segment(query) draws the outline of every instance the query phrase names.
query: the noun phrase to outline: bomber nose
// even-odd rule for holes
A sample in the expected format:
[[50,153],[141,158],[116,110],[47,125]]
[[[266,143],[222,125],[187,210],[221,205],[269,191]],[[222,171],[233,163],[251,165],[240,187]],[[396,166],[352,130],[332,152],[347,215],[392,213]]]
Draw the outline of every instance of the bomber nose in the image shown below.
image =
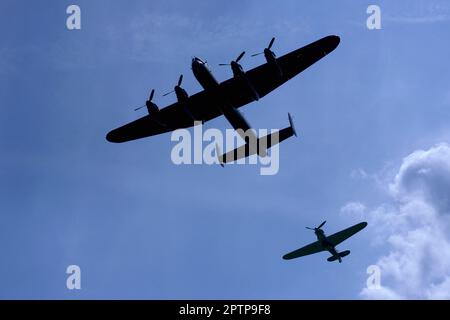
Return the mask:
[[198,63],[198,59],[197,57],[193,57],[192,60],[192,61],[191,65],[193,69],[196,68],[199,62]]
[[203,64],[204,63],[200,58],[196,57],[195,56],[192,60],[192,63],[198,63]]

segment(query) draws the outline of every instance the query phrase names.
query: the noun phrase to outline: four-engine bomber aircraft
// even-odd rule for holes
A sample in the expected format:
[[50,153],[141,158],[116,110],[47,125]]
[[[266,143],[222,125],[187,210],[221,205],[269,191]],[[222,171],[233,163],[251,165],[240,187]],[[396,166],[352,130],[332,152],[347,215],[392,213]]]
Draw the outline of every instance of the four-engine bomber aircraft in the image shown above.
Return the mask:
[[347,239],[363,229],[367,226],[367,222],[362,222],[336,233],[330,236],[326,236],[324,232],[321,228],[327,221],[323,221],[319,226],[315,228],[311,228],[307,227],[307,229],[313,230],[318,240],[312,243],[294,251],[283,256],[283,259],[288,260],[293,259],[327,250],[333,255],[326,260],[330,262],[337,260],[341,263],[342,262],[342,258],[350,254],[350,251],[348,250],[342,252],[338,252],[335,248],[336,246]]
[[[290,126],[281,130],[277,134],[277,139],[272,139],[275,133],[258,139],[244,117],[238,110],[241,106],[260,99],[298,74],[334,50],[339,45],[340,37],[332,35],[323,38],[278,58],[271,49],[275,39],[271,40],[268,47],[262,52],[267,62],[249,71],[245,71],[239,62],[244,55],[245,51],[227,65],[231,66],[233,77],[221,83],[217,81],[204,61],[196,57],[192,58],[192,70],[195,77],[204,90],[191,96],[181,87],[183,76],[181,75],[173,91],[176,95],[178,101],[161,110],[152,100],[156,91],[152,90],[149,98],[145,103],[149,114],[141,118],[109,132],[106,137],[108,141],[118,143],[142,138],[193,126],[195,121],[205,122],[223,115],[244,139],[247,147],[248,139],[258,142],[257,147],[262,139],[267,143],[263,148],[245,148],[245,154],[237,155],[237,151],[242,151],[242,146],[221,156],[218,155],[220,163],[231,162],[240,158],[255,154],[264,156],[266,151],[273,145],[295,135],[291,117],[289,116]],[[230,154],[235,156],[230,158]]]

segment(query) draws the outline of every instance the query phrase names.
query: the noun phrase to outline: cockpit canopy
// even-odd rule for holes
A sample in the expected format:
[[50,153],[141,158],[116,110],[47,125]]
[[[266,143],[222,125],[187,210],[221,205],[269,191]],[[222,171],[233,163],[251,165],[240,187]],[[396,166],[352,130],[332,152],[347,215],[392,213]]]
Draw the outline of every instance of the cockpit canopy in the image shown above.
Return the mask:
[[207,63],[201,59],[197,57],[194,57],[193,59],[193,63],[194,62],[200,63],[206,65]]

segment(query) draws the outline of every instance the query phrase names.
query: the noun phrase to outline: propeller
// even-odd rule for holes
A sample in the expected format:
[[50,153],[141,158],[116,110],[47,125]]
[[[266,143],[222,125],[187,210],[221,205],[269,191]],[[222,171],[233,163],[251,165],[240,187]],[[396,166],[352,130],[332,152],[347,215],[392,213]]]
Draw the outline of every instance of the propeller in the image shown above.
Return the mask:
[[[275,37],[273,37],[270,42],[267,48],[265,49],[270,50],[275,40]],[[264,53],[265,52],[261,52],[259,53],[257,53],[250,56],[252,57],[257,56]]]
[[[182,83],[183,77],[183,75],[181,74],[178,81],[177,86],[178,87],[180,87]],[[169,92],[164,94],[163,96],[166,96],[176,91],[174,90],[173,90]]]
[[[238,63],[242,58],[245,54],[245,51],[243,51],[237,58],[236,60],[232,61],[233,62]],[[223,64],[219,64],[219,66],[226,66],[231,65],[231,63],[225,64],[221,63]]]
[[313,230],[315,231],[316,230],[322,229],[320,228],[324,226],[322,225],[325,225],[326,221],[323,221],[318,227],[314,228],[306,227],[306,229]]
[[[155,91],[153,88],[152,90],[149,97],[148,101],[151,102],[154,96]],[[141,109],[142,108],[146,107],[146,105],[142,105],[144,106],[141,106],[137,108],[134,109],[134,111],[137,111]]]

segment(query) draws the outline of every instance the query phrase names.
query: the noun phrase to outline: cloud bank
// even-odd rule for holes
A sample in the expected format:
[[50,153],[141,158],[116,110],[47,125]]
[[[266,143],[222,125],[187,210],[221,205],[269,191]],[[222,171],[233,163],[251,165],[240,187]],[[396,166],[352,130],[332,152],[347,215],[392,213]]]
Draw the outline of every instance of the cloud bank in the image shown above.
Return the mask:
[[449,226],[450,214],[450,145],[443,143],[426,150],[418,150],[405,157],[394,179],[385,187],[389,193],[391,201],[372,208],[368,208],[360,202],[353,202],[346,205],[340,210],[346,215],[353,214],[360,217],[362,213],[368,220],[373,233],[373,241],[375,245],[385,245],[389,251],[379,258],[375,265],[379,266],[381,273],[381,288],[364,288],[360,294],[363,298],[370,299],[450,299],[450,230]]

